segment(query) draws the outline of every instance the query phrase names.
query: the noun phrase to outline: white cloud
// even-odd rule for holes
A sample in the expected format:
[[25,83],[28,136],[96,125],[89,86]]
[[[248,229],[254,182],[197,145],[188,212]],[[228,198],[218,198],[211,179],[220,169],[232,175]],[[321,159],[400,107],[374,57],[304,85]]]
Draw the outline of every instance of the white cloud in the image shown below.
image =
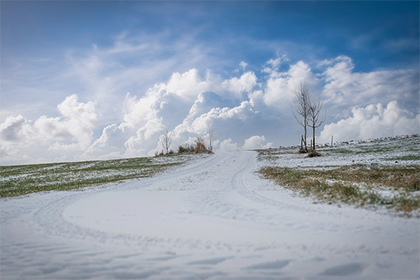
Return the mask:
[[31,158],[36,161],[39,161],[36,157],[43,153],[58,154],[80,152],[87,148],[90,144],[93,136],[93,131],[96,125],[98,118],[93,102],[80,103],[76,94],[68,97],[61,103],[57,107],[62,116],[60,117],[53,117],[41,116],[34,123],[19,115],[16,117],[8,117],[0,126],[0,135],[2,151],[6,155],[1,161],[9,161],[14,154],[15,157],[12,161],[18,162],[19,160]]
[[163,86],[168,92],[173,93],[183,98],[195,98],[200,92],[209,90],[209,81],[203,81],[200,76],[197,69],[192,69],[184,73],[174,73],[171,77],[167,84]]
[[240,66],[241,66],[243,71],[245,71],[245,69],[248,64],[249,63],[247,63],[243,61],[241,61],[239,65]]
[[[259,72],[235,72],[236,76],[223,78],[209,70],[203,72],[193,67],[183,71],[174,71],[144,91],[137,88],[140,84],[135,81],[143,77],[135,66],[122,69],[123,75],[117,73],[121,66],[113,65],[103,57],[105,52],[111,55],[121,55],[127,52],[136,54],[138,45],[131,41],[130,45],[115,45],[115,52],[96,50],[98,58],[89,57],[86,61],[78,60],[83,66],[80,74],[90,72],[86,78],[92,90],[102,82],[98,95],[91,94],[92,101],[84,103],[79,101],[77,95],[70,95],[56,107],[60,116],[38,116],[32,121],[20,115],[6,118],[0,126],[0,154],[4,163],[17,161],[34,162],[42,160],[82,160],[153,155],[159,148],[158,141],[161,130],[166,129],[173,132],[173,150],[184,143],[205,135],[209,124],[215,132],[213,144],[215,150],[247,149],[264,148],[280,145],[284,146],[299,143],[301,128],[294,120],[289,104],[301,82],[306,82],[311,94],[325,98],[324,106],[327,111],[327,121],[318,140],[328,142],[333,134],[335,139],[364,138],[410,133],[416,126],[418,107],[418,73],[414,70],[376,71],[365,73],[354,72],[354,64],[350,57],[342,56],[315,64],[299,61],[290,64],[286,56],[268,60]],[[119,96],[128,88],[133,88],[136,93]],[[93,134],[101,131],[100,135],[94,139]],[[101,99],[109,94],[112,98]]]
[[257,82],[257,78],[255,74],[252,72],[246,72],[239,78],[234,77],[230,79],[226,80],[222,83],[222,87],[226,89],[229,92],[234,94],[234,97],[243,98],[243,93],[247,94],[252,91],[252,89],[256,86]]
[[420,133],[420,114],[415,115],[405,110],[400,108],[397,101],[390,101],[385,108],[382,104],[371,104],[364,108],[353,108],[351,117],[326,125],[320,134],[319,142],[328,142],[332,135],[336,141],[341,141],[353,139],[360,139],[377,138],[387,136],[407,135]]
[[[278,137],[298,139],[301,133],[290,112],[289,102],[293,95],[293,91],[302,81],[306,81],[312,93],[317,92],[327,93],[334,87],[350,89],[354,86],[353,80],[360,76],[382,76],[376,73],[352,73],[353,67],[351,59],[347,57],[339,57],[333,60],[324,61],[320,67],[325,69],[321,76],[316,76],[307,63],[300,61],[291,65],[287,71],[281,72],[277,71],[280,61],[268,62],[273,68],[266,80],[259,78],[252,72],[246,72],[239,76],[224,80],[208,71],[205,76],[201,76],[198,70],[193,68],[182,73],[173,73],[166,83],[155,84],[144,96],[139,97],[128,94],[124,102],[124,115],[123,122],[108,127],[103,134],[85,153],[85,157],[105,155],[116,157],[147,155],[152,155],[159,148],[158,143],[159,133],[165,128],[174,132],[172,149],[195,138],[204,136],[208,125],[212,126],[216,133],[214,147],[226,149],[239,147],[236,143],[244,141],[243,148],[249,149],[274,146],[273,140]],[[407,73],[391,72],[387,74],[405,78]],[[378,79],[370,80],[366,77],[366,84],[374,85]],[[328,104],[332,109],[331,114],[339,113],[336,108]],[[260,134],[249,137],[249,131]],[[253,91],[258,84],[260,89]],[[324,81],[325,88],[321,87]]]
[[214,142],[214,146],[216,151],[233,151],[240,150],[240,149],[237,143],[234,143],[232,139],[230,138],[221,141],[217,140]]
[[275,70],[271,71],[270,76],[267,80],[266,83],[265,93],[263,98],[266,105],[279,108],[288,108],[295,94],[295,90],[299,88],[301,83],[306,82],[306,83],[310,90],[315,89],[319,82],[313,73],[309,65],[299,60],[296,64],[290,65],[289,71],[282,72],[278,72]]
[[117,158],[122,156],[125,152],[125,148],[124,144],[128,136],[124,133],[128,130],[122,125],[111,124],[113,125],[109,125],[103,129],[102,134],[97,140],[84,151],[83,155],[80,155],[76,158],[79,160],[98,159],[111,158]]
[[62,144],[58,143],[53,147],[59,149],[72,147],[76,144],[75,149],[84,149],[90,144],[93,134],[93,129],[95,128],[98,118],[94,103],[90,101],[86,103],[78,102],[78,95],[71,95],[62,102],[57,107],[63,117],[51,118],[44,116],[42,116],[34,122],[34,127],[37,132],[36,136],[48,141],[64,141],[65,143]]
[[28,143],[33,136],[34,132],[32,127],[29,121],[21,115],[16,116],[18,117],[12,117],[14,116],[7,117],[5,121],[0,125],[0,137],[3,143]]
[[419,89],[419,74],[418,70],[392,70],[375,71],[367,73],[353,72],[355,67],[352,59],[346,56],[340,56],[332,60],[323,61],[322,65],[327,67],[322,74],[325,81],[325,85],[322,91],[322,95],[325,99],[325,105],[329,107],[329,110],[335,120],[342,118],[344,114],[347,118],[352,108],[357,107],[365,106],[378,103],[386,104],[394,100],[398,100],[399,104],[411,111],[417,110],[419,103],[418,95]]
[[[129,156],[152,155],[159,149],[158,142],[159,135],[164,128],[173,131],[173,149],[189,140],[205,135],[208,125],[213,125],[220,138],[227,138],[236,131],[231,129],[239,122],[246,122],[256,114],[250,101],[242,101],[255,85],[257,79],[254,73],[248,72],[242,74],[239,78],[235,77],[226,80],[222,80],[208,72],[203,79],[195,68],[182,73],[173,73],[167,83],[160,83],[151,88],[143,97],[138,98],[127,93],[124,105],[124,118],[122,123],[109,126],[103,131],[102,136],[90,146],[82,157],[87,158],[109,153],[109,156]],[[124,143],[117,148],[113,145],[108,145],[107,142],[119,142]],[[240,104],[235,106],[232,100],[239,100]],[[221,93],[223,97],[216,93],[211,90]],[[114,136],[119,141],[114,141]]]
[[[53,117],[41,116],[33,123],[20,115],[16,117],[8,117],[0,126],[0,138],[11,145],[25,145],[48,144],[55,141],[64,141],[67,143],[72,143],[76,142],[82,148],[88,145],[92,137],[94,128],[98,118],[96,113],[94,104],[92,102],[82,103],[78,102],[77,94],[68,97],[56,107],[63,117]],[[65,148],[66,144],[62,144],[61,148]]]
[[273,144],[272,142],[266,143],[266,140],[264,135],[260,136],[258,135],[254,135],[244,141],[243,149],[251,150],[254,149],[262,149],[269,148],[273,146]]
[[285,54],[281,56],[277,56],[276,58],[269,59],[265,64],[265,66],[262,71],[263,72],[270,74],[275,76],[279,69],[282,64],[285,64],[289,62],[290,61],[288,57]]

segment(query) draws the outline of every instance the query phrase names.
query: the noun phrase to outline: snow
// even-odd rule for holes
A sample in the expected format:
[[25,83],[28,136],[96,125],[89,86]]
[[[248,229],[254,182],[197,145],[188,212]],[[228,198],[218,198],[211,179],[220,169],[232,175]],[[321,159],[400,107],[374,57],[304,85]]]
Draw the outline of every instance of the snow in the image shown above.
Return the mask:
[[301,198],[269,181],[260,179],[255,171],[264,163],[258,161],[256,151],[231,151],[212,155],[152,178],[128,181],[99,188],[91,188],[79,191],[41,193],[10,199],[1,199],[0,245],[1,253],[1,279],[302,279],[419,279],[419,270],[420,224],[418,218],[404,218],[352,207],[312,203],[310,199]]

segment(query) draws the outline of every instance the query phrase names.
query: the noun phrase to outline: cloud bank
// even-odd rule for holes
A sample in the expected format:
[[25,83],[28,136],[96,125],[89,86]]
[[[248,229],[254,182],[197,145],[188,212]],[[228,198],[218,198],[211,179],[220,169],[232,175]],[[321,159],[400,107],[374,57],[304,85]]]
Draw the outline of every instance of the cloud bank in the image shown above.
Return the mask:
[[391,101],[385,107],[381,104],[371,104],[364,108],[356,108],[352,109],[352,116],[334,123],[325,125],[324,128],[320,134],[319,141],[327,143],[332,135],[336,141],[341,141],[355,139],[359,139],[380,138],[380,137],[416,134],[420,133],[420,114],[416,115],[406,110],[400,108],[397,101]]
[[53,117],[41,116],[33,122],[27,119],[21,115],[8,117],[0,126],[0,137],[1,141],[0,154],[2,162],[40,162],[60,159],[67,160],[73,156],[83,152],[92,143],[93,131],[98,121],[98,117],[94,103],[90,101],[86,103],[78,102],[78,95],[71,95],[65,99],[62,103],[58,104],[57,109],[62,117]]
[[[103,84],[105,78],[89,77],[89,88],[106,88],[106,94],[91,94],[88,102],[81,102],[76,94],[68,96],[57,107],[58,117],[40,116],[33,121],[19,114],[7,117],[0,127],[0,155],[2,164],[10,164],[55,161],[103,159],[152,155],[161,149],[158,140],[162,130],[171,131],[173,136],[172,149],[177,150],[178,145],[193,141],[198,137],[204,137],[210,126],[214,131],[213,145],[216,150],[249,149],[264,148],[298,144],[302,133],[291,112],[290,103],[299,84],[305,80],[313,97],[323,99],[327,117],[326,124],[318,129],[319,142],[328,142],[332,135],[336,141],[419,133],[419,74],[417,70],[381,70],[364,73],[354,71],[355,66],[351,58],[346,56],[310,63],[302,61],[292,62],[284,55],[270,59],[258,68],[244,61],[239,61],[229,78],[209,70],[204,72],[194,68],[181,72],[173,72],[164,81],[156,83],[143,93],[127,93],[121,98],[121,88],[112,85],[127,83],[134,75],[128,68],[119,76],[113,77],[109,84]],[[82,68],[81,72],[86,73],[88,68],[96,74],[109,68],[97,55],[89,60],[85,58],[73,62]],[[118,45],[117,50],[134,51],[135,45]],[[107,115],[119,112],[117,121],[109,122]]]

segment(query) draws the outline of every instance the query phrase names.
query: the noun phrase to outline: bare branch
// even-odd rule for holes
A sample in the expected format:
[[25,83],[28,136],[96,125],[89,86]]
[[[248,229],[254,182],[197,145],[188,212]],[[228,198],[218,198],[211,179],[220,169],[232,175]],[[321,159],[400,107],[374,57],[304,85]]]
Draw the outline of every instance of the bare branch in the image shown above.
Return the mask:
[[312,150],[314,153],[315,149],[315,134],[316,128],[320,127],[325,120],[325,115],[324,113],[324,117],[321,118],[320,114],[323,106],[323,102],[320,100],[317,102],[310,103],[309,110],[309,114],[307,122],[308,122],[308,126],[312,127],[313,133]]
[[311,150],[315,153],[315,136],[316,128],[320,127],[324,123],[325,119],[325,113],[322,118],[321,113],[323,105],[323,102],[320,100],[316,102],[311,102],[310,95],[306,85],[306,83],[301,83],[299,89],[295,91],[295,97],[293,101],[292,107],[292,111],[293,115],[298,123],[304,128],[304,136],[302,136],[300,152],[308,152],[307,145],[307,129],[308,127],[312,128],[313,139],[312,141]]
[[213,130],[211,125],[208,122],[207,127],[207,133],[206,133],[209,143],[209,147],[208,149],[211,153],[212,151],[212,143],[214,134],[214,130]]
[[310,101],[309,92],[307,88],[306,83],[302,83],[301,82],[299,90],[295,90],[295,97],[293,101],[292,110],[292,112],[296,120],[304,129],[304,135],[303,139],[304,149],[303,151],[306,152],[307,150],[307,145],[306,141],[307,135],[307,130],[309,111]]
[[166,151],[166,154],[169,154],[171,142],[172,142],[172,132],[169,132],[168,130],[165,130],[161,131],[161,134],[159,138],[159,142],[164,150]]

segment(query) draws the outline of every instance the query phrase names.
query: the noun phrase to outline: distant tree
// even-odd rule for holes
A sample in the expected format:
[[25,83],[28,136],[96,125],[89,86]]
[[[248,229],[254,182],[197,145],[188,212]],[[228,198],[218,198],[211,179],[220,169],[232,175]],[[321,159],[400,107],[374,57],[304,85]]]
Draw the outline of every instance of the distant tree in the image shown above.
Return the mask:
[[308,119],[307,120],[308,126],[312,128],[312,137],[313,135],[311,151],[312,155],[316,155],[316,144],[315,140],[316,136],[316,128],[320,127],[325,120],[325,115],[321,117],[320,114],[323,106],[323,102],[321,101],[317,101],[319,102],[310,102],[309,109]]
[[214,130],[212,128],[210,124],[207,125],[207,130],[206,135],[208,139],[209,143],[208,151],[209,150],[211,153],[213,148],[212,146],[212,143],[214,134]]
[[166,154],[169,154],[171,144],[172,140],[172,132],[169,132],[168,130],[165,130],[161,131],[161,134],[159,138],[159,142],[164,150],[166,151]]
[[307,88],[306,83],[301,83],[299,89],[295,91],[295,96],[293,102],[292,108],[293,110],[293,114],[296,120],[304,129],[304,135],[301,140],[301,148],[300,152],[304,153],[308,153],[307,144],[307,131],[309,111],[310,103],[309,92]]

